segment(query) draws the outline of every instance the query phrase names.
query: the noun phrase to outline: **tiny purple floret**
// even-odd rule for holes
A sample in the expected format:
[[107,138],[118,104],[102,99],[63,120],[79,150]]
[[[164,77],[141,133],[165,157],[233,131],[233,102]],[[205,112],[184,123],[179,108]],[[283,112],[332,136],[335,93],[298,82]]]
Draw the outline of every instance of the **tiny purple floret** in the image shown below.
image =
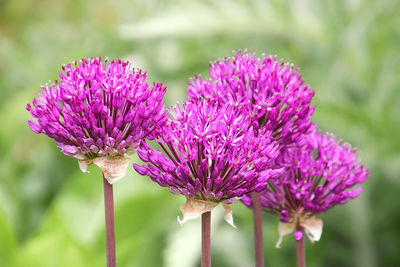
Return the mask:
[[294,238],[296,241],[300,241],[303,237],[303,232],[299,230],[294,233]]

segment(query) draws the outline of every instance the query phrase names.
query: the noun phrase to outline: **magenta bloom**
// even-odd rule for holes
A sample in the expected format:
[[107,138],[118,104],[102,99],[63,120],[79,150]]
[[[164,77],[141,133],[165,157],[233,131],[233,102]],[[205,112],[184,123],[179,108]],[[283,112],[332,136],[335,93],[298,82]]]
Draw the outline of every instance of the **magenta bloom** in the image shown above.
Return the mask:
[[128,62],[103,60],[99,58],[90,58],[62,66],[63,71],[59,73],[60,81],[54,84],[50,83],[42,87],[42,93],[38,93],[38,97],[33,100],[33,105],[28,104],[26,108],[37,121],[29,120],[28,124],[35,133],[43,133],[55,140],[63,153],[81,160],[80,163],[91,164],[93,160],[100,157],[105,158],[118,157],[137,149],[139,141],[145,136],[150,137],[153,126],[161,121],[164,113],[164,106],[162,102],[166,89],[161,83],[154,84],[152,90],[146,81],[147,75],[140,70],[133,70]]
[[[280,227],[281,237],[283,232],[289,233],[296,227],[303,227],[311,241],[318,241],[322,231],[322,220],[313,217],[317,214],[327,211],[337,205],[343,205],[350,199],[354,199],[362,192],[362,188],[351,189],[357,185],[363,183],[369,176],[368,170],[364,168],[357,158],[356,151],[348,144],[343,144],[330,134],[323,134],[316,132],[303,137],[299,146],[284,148],[276,160],[276,167],[286,168],[284,174],[278,179],[270,180],[267,188],[261,194],[262,207],[267,211],[279,215],[281,223]],[[252,204],[250,195],[241,199],[245,205],[251,208]],[[294,237],[298,240],[302,235],[297,232]]]
[[253,122],[255,129],[264,127],[268,130],[272,131],[275,138],[282,144],[292,143],[302,134],[309,132],[313,125],[309,120],[315,108],[309,106],[314,93],[308,85],[304,85],[304,80],[293,65],[281,61],[277,61],[277,58],[272,56],[257,58],[254,55],[239,51],[232,59],[228,58],[210,63],[210,69],[209,74],[211,78],[205,80],[197,76],[189,82],[189,90],[188,95],[190,100],[205,98],[220,104],[229,103],[236,106],[243,106],[247,111]]
[[[136,171],[143,175],[147,175],[161,186],[169,188],[172,193],[185,195],[192,206],[194,202],[199,201],[203,204],[214,206],[221,202],[230,202],[247,194],[254,191],[261,191],[266,185],[268,179],[281,174],[282,170],[276,170],[271,167],[272,162],[278,154],[278,144],[272,140],[272,132],[264,131],[257,135],[253,131],[250,119],[238,109],[230,105],[219,106],[210,104],[206,101],[184,101],[182,108],[178,105],[169,110],[172,119],[158,130],[157,141],[165,155],[161,152],[150,147],[146,142],[142,142],[138,150],[139,157],[149,164],[144,166],[133,164]],[[187,216],[181,207],[185,222]],[[193,219],[203,212],[199,211]]]

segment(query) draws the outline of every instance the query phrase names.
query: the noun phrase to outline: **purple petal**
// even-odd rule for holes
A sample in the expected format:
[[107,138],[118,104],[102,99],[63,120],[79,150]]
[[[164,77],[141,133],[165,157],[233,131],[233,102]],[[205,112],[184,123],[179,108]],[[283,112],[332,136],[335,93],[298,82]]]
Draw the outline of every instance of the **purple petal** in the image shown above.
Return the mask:
[[32,131],[38,134],[43,132],[43,130],[41,126],[37,123],[33,121],[30,119],[28,119],[28,124]]

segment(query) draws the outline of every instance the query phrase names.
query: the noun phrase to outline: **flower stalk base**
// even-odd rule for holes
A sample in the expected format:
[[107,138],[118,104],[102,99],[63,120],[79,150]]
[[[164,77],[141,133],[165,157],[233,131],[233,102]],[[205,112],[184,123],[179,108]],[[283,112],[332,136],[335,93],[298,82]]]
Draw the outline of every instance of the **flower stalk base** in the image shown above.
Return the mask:
[[105,213],[105,217],[106,239],[106,245],[107,263],[107,267],[116,267],[116,259],[115,236],[115,231],[114,214],[113,191],[113,186],[106,179],[103,174],[104,191]]
[[202,214],[202,251],[201,266],[204,267],[211,267],[211,240],[210,235],[211,229],[211,212],[209,211]]
[[260,194],[256,192],[252,192],[253,210],[254,230],[254,234],[255,256],[255,266],[258,267],[264,267],[264,256],[263,241],[262,220],[262,210],[260,198]]
[[[304,237],[303,237],[296,241],[297,245],[296,249],[297,259],[297,267],[306,267],[305,258],[305,250]],[[297,231],[303,231],[303,230],[300,226],[299,228],[298,226]]]

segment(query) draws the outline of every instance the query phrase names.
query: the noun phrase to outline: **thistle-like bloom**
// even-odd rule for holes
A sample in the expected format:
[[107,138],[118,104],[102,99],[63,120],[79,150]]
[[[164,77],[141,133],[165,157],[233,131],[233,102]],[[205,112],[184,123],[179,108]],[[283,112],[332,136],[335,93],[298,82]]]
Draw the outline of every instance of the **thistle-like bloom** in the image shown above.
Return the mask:
[[58,146],[64,154],[78,158],[81,167],[85,172],[88,165],[93,163],[99,166],[111,183],[122,177],[125,173],[129,160],[122,155],[134,152],[137,148],[140,140],[146,136],[151,138],[152,126],[161,122],[164,115],[164,106],[162,102],[166,89],[161,83],[154,84],[152,90],[146,81],[147,75],[140,70],[131,69],[130,63],[121,61],[104,61],[100,58],[89,58],[88,60],[84,59],[79,63],[75,62],[62,66],[63,71],[59,73],[60,81],[42,86],[42,93],[38,93],[38,97],[33,100],[33,105],[28,104],[26,108],[37,121],[28,120],[29,127],[36,133],[43,133],[56,141]]
[[[282,150],[276,161],[276,166],[285,168],[285,172],[280,178],[269,181],[268,186],[261,194],[261,201],[263,208],[267,211],[280,216],[280,222],[279,226],[280,238],[277,244],[278,248],[283,236],[292,232],[296,229],[303,229],[311,241],[319,241],[322,231],[322,221],[314,216],[320,213],[325,212],[337,205],[343,205],[350,199],[354,199],[362,192],[362,188],[350,189],[364,182],[369,176],[368,169],[365,169],[357,158],[356,151],[348,144],[343,144],[330,134],[322,134],[316,131],[309,135],[301,138],[301,145],[294,147],[288,147]],[[241,199],[245,205],[252,208],[251,196],[247,196]],[[303,237],[302,231],[298,231],[293,235],[297,241]]]
[[304,80],[298,72],[298,68],[294,68],[292,64],[285,63],[272,56],[257,58],[254,55],[239,51],[232,59],[227,58],[210,63],[209,74],[211,78],[205,80],[197,76],[189,82],[189,89],[188,96],[190,100],[205,98],[220,104],[229,103],[236,106],[244,106],[252,120],[255,129],[264,127],[272,131],[275,138],[282,144],[292,143],[302,134],[309,132],[313,125],[309,120],[315,108],[309,106],[314,93],[308,85],[304,85]]
[[[145,142],[141,142],[138,152],[139,157],[149,164],[144,166],[133,164],[136,171],[142,175],[146,175],[161,186],[166,187],[174,194],[181,194],[187,197],[187,203],[180,208],[184,216],[182,222],[196,218],[205,212],[210,211],[219,203],[225,204],[254,191],[261,191],[266,185],[268,179],[281,174],[282,170],[273,169],[270,165],[277,155],[279,146],[273,139],[271,131],[263,131],[257,135],[253,130],[250,119],[236,108],[228,104],[221,107],[211,104],[206,101],[184,101],[182,107],[176,105],[169,110],[172,119],[157,131],[158,135],[156,139],[160,147],[160,151],[153,149]],[[226,212],[225,219],[232,224],[232,217],[229,205],[224,205]]]

